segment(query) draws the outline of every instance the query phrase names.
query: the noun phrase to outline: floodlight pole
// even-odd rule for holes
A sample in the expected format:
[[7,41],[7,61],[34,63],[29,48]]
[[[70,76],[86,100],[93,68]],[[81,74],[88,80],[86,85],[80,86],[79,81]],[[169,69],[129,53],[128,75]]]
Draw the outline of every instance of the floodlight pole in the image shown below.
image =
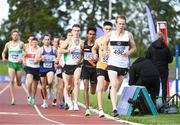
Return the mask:
[[111,20],[112,10],[112,4],[111,0],[109,0],[109,13],[108,11],[109,20]]

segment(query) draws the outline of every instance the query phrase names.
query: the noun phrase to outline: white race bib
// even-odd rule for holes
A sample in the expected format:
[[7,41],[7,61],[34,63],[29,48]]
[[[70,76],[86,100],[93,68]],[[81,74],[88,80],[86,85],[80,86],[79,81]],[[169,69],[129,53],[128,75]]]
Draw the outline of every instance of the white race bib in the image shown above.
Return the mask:
[[51,62],[44,62],[43,65],[44,68],[52,68],[52,66],[53,66]]

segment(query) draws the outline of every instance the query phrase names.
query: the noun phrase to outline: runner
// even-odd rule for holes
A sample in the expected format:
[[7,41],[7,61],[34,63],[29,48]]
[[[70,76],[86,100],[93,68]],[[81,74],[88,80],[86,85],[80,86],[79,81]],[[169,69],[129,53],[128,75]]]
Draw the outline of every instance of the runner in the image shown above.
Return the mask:
[[[105,42],[105,36],[111,31],[112,27],[112,23],[108,21],[106,21],[105,23],[104,21],[103,27],[104,35],[96,40],[95,43],[95,44],[92,49],[94,59],[97,60],[98,60],[96,68],[97,68],[96,70],[97,74],[98,90],[97,98],[98,100],[99,113],[99,117],[104,117],[103,104],[104,97],[103,99],[104,93],[107,89],[109,84],[109,80],[108,73],[106,69],[107,67],[107,63],[108,55],[103,55],[103,51]],[[97,51],[98,49],[98,53],[97,55]]]
[[[79,110],[78,103],[77,105],[79,90],[79,82],[81,71],[82,49],[81,45],[80,47],[82,41],[79,37],[80,31],[80,27],[78,24],[74,24],[72,28],[72,36],[70,40],[66,39],[64,43],[61,47],[61,53],[65,54],[64,55],[64,62],[65,64],[63,70],[63,78],[65,85],[64,93],[65,101],[68,105],[69,106],[69,110]],[[70,93],[71,93],[73,84],[74,85],[73,89],[74,105],[71,99]]]
[[[66,41],[65,40],[61,40],[60,44],[60,48],[64,45],[62,44],[67,44],[64,42],[68,41],[70,41],[72,36],[72,29],[71,28],[67,30],[65,36]],[[63,74],[64,60],[64,55],[66,54],[61,54],[61,49],[59,49],[58,52],[59,55],[58,56],[60,60],[60,62],[58,63],[62,64],[63,68],[62,66],[62,77],[64,73]],[[63,91],[63,101],[65,101],[64,99],[64,95],[67,95],[66,90],[64,90],[66,88],[63,86],[64,87]],[[64,108],[65,110],[69,109],[68,104],[65,102],[63,103],[65,103]],[[71,94],[73,89],[73,84],[71,87]],[[60,56],[62,57],[59,57]]]
[[40,78],[39,77],[39,63],[35,63],[35,60],[34,59],[38,49],[39,49],[38,42],[39,41],[35,38],[34,37],[30,43],[32,44],[25,49],[24,58],[24,65],[26,65],[26,77],[28,94],[27,103],[33,105],[35,104],[35,94],[36,96],[38,82]]
[[59,109],[63,109],[65,108],[64,99],[64,93],[63,95],[64,91],[64,84],[62,76],[63,72],[63,65],[64,67],[63,57],[61,53],[60,52],[60,48],[64,41],[64,40],[65,39],[61,38],[59,40],[59,46],[58,50],[57,57],[58,62],[56,66],[57,70],[56,71],[56,94],[57,102],[59,102]]
[[10,87],[11,101],[11,105],[15,105],[16,102],[14,92],[14,83],[16,78],[16,80],[17,86],[21,86],[22,71],[22,67],[23,55],[24,44],[23,42],[19,40],[19,35],[18,31],[13,31],[11,36],[12,38],[12,40],[6,43],[6,44],[2,53],[2,60],[5,61],[6,61],[6,55],[8,51],[8,71],[10,82]]
[[94,27],[89,27],[87,31],[87,35],[86,39],[84,43],[82,43],[83,53],[84,57],[82,71],[82,78],[84,85],[84,100],[86,107],[85,116],[89,116],[91,114],[89,108],[89,81],[90,83],[90,90],[91,94],[93,94],[94,95],[96,91],[97,80],[96,75],[96,62],[97,61],[93,60],[92,49],[93,46],[95,41],[96,33],[96,28]]
[[40,106],[43,108],[48,108],[47,95],[46,82],[48,82],[48,87],[51,88],[53,84],[54,74],[55,71],[54,66],[54,62],[56,57],[54,56],[56,55],[55,51],[51,45],[50,44],[50,37],[49,35],[45,35],[42,42],[43,42],[43,46],[40,48],[39,48],[37,53],[35,57],[35,61],[38,62],[40,62],[40,71],[39,69],[40,74],[40,78],[42,86],[42,91],[44,99],[43,100],[43,104]]
[[108,47],[109,45],[110,47],[110,53],[108,61],[108,73],[111,85],[111,93],[110,93],[113,111],[113,115],[114,117],[118,116],[117,109],[116,104],[117,106],[117,92],[118,92],[124,77],[127,73],[129,64],[129,56],[136,50],[136,46],[132,33],[129,32],[125,30],[125,26],[126,20],[125,16],[117,16],[116,19],[116,29],[117,30],[113,31],[106,36],[105,52],[107,55]]

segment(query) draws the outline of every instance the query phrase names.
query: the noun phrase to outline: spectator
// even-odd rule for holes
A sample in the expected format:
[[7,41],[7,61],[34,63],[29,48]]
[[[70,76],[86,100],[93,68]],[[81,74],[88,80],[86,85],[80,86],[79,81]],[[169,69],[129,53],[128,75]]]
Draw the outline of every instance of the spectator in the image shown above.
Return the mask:
[[166,96],[167,92],[167,88],[168,72],[168,63],[171,63],[173,61],[173,57],[170,51],[170,50],[166,44],[164,43],[163,34],[162,32],[158,32],[156,38],[156,40],[152,43],[148,49],[148,50],[146,54],[146,58],[150,59],[155,66],[159,72],[162,85],[162,102],[164,103],[166,102],[167,94]]

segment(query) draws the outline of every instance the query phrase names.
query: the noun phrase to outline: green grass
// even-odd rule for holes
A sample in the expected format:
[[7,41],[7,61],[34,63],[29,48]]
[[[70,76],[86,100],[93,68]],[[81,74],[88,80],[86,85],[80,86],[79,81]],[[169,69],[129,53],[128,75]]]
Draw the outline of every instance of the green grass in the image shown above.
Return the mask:
[[2,63],[4,62],[0,61],[0,75],[7,75],[8,74],[7,63]]
[[[118,117],[121,118],[121,119],[133,122],[144,124],[179,124],[180,122],[180,114],[159,114],[156,116],[151,115],[137,116],[128,116],[126,115]],[[111,101],[107,99],[107,94],[105,94],[104,101],[104,112],[105,112],[110,115],[111,115],[112,109],[111,105]],[[91,95],[90,93],[90,103],[91,107],[98,109],[97,106],[98,108],[97,101],[97,95]],[[79,100],[82,104],[84,102],[83,99],[83,92],[81,89],[80,94]]]

